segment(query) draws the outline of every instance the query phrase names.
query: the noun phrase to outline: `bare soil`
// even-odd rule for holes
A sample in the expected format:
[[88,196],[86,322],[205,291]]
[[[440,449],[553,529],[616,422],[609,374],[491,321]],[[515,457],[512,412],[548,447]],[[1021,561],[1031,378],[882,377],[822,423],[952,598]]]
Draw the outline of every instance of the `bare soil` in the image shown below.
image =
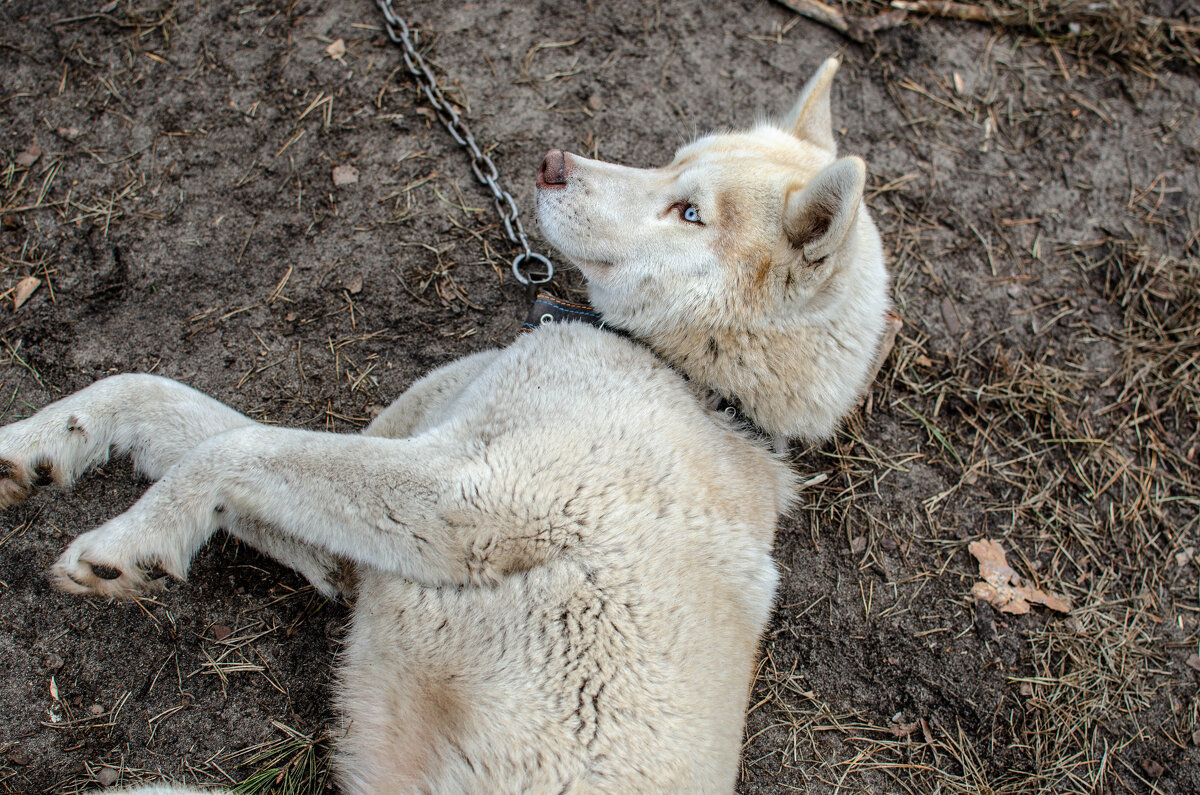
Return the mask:
[[[869,399],[833,443],[792,453],[808,487],[777,535],[783,583],[750,709],[741,788],[746,792],[1200,792],[1198,426],[1200,399],[1200,76],[1187,62],[1137,66],[965,22],[913,19],[861,46],[766,0],[481,3],[397,3],[521,207],[531,208],[534,167],[551,145],[635,165],[658,165],[693,134],[783,112],[821,59],[838,52],[845,58],[833,95],[842,151],[867,158],[870,202],[886,239],[904,329]],[[422,373],[462,355],[512,340],[528,299],[506,270],[514,252],[462,153],[433,117],[384,36],[374,3],[137,0],[72,4],[2,0],[0,13],[0,296],[0,421],[10,422],[111,372],[150,371],[182,380],[265,422],[352,433]],[[319,792],[319,776],[295,772],[324,753],[332,669],[348,608],[321,599],[296,576],[222,536],[199,555],[189,582],[131,604],[81,600],[51,590],[43,573],[71,538],[129,506],[145,487],[115,461],[67,495],[43,493],[0,517],[0,791],[61,792],[161,778],[230,785],[254,776]],[[981,536],[1000,540],[1021,576],[1072,599],[1072,613],[1004,614],[970,596],[978,571],[966,545]],[[1197,23],[1184,4],[1157,3],[1156,13]],[[16,286],[30,275],[42,281],[15,311]],[[561,295],[582,286],[564,267],[554,285]],[[358,182],[334,185],[333,168],[354,166]]]

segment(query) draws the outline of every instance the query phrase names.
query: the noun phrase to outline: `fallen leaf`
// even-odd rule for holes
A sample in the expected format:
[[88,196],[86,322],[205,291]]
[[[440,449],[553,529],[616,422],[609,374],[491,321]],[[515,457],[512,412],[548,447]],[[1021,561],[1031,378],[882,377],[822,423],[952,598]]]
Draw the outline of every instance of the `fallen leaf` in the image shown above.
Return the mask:
[[962,330],[962,326],[956,306],[953,300],[948,297],[943,297],[940,307],[943,319],[950,336],[958,336]]
[[19,309],[29,298],[41,283],[40,278],[30,276],[22,279],[17,285],[15,289],[13,310]]
[[219,624],[214,624],[212,627],[212,632],[215,639],[219,641],[223,641],[231,635],[231,629],[227,626]]
[[1031,603],[1043,605],[1055,611],[1065,613],[1070,611],[1071,605],[1069,599],[1046,592],[1023,583],[1021,577],[1007,564],[1005,552],[998,542],[986,538],[970,543],[969,551],[979,562],[980,575],[984,581],[976,583],[971,590],[975,598],[985,600],[1001,611],[1014,614],[1024,614],[1029,612]]
[[339,38],[325,48],[325,52],[331,59],[339,60],[346,54],[346,48],[344,40]]
[[359,173],[357,168],[349,165],[339,165],[333,169],[332,176],[333,182],[335,186],[340,186],[357,183],[359,178]]
[[15,156],[15,162],[19,165],[25,167],[32,166],[42,154],[41,148],[36,144],[32,144],[26,149]]

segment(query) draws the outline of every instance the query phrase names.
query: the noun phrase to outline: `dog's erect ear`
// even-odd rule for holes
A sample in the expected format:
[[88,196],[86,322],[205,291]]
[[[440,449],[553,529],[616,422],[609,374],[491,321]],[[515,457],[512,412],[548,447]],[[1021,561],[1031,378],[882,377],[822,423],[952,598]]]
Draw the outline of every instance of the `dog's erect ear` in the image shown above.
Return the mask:
[[784,231],[792,246],[801,251],[806,263],[816,263],[828,256],[842,246],[856,218],[861,203],[865,180],[865,162],[857,157],[847,157],[838,160],[823,170],[806,186],[794,190],[787,196],[784,214]]
[[838,58],[828,58],[818,69],[805,85],[797,102],[782,125],[784,130],[801,139],[822,147],[832,152],[836,152],[836,145],[834,141],[830,100],[831,85],[840,63]]

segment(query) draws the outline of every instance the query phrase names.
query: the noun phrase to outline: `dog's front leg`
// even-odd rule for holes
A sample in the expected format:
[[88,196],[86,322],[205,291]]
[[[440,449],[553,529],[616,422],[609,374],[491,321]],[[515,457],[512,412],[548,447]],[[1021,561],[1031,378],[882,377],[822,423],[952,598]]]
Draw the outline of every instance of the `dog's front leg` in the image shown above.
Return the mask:
[[21,502],[39,486],[54,485],[67,490],[84,472],[107,461],[110,455],[132,454],[136,468],[152,479],[158,479],[190,450],[204,440],[231,429],[253,426],[254,421],[196,390],[166,378],[142,374],[127,374],[105,378],[44,408],[31,417],[0,428],[0,509]]
[[[66,490],[86,471],[107,461],[111,455],[131,454],[137,470],[157,480],[201,442],[230,430],[257,426],[251,419],[196,390],[164,377],[142,374],[127,374],[105,378],[44,408],[31,417],[0,428],[0,509],[19,503],[39,487],[51,485]],[[220,522],[231,534],[304,575],[320,592],[331,596],[338,592],[342,563],[327,552],[294,542],[267,526],[228,514]]]
[[184,579],[191,557],[206,542],[230,510],[242,518],[266,522],[292,538],[347,559],[424,583],[440,585],[486,582],[496,575],[493,542],[486,537],[487,522],[465,520],[472,512],[464,495],[477,494],[482,472],[466,464],[467,458],[425,437],[395,440],[319,433],[259,426],[229,431],[198,445],[126,512],[97,529],[76,538],[52,569],[58,585],[68,591],[125,597],[150,585],[145,569],[155,566]]

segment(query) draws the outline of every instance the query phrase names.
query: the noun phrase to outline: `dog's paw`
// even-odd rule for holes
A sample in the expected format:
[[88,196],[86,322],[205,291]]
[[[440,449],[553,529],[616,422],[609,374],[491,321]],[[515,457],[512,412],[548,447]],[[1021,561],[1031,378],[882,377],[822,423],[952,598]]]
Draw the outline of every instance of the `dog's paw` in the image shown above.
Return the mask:
[[34,488],[34,480],[26,468],[20,463],[0,457],[0,510],[22,503],[32,492]]
[[22,503],[38,489],[63,482],[64,473],[61,467],[55,465],[55,454],[64,446],[56,439],[40,439],[38,424],[35,420],[26,420],[0,428],[0,510]]
[[136,548],[139,544],[131,543],[131,535],[115,524],[119,519],[78,537],[63,553],[51,569],[50,576],[56,587],[68,593],[119,598],[126,598],[162,588],[164,577],[150,575],[156,570],[163,571],[162,562],[156,556]]

